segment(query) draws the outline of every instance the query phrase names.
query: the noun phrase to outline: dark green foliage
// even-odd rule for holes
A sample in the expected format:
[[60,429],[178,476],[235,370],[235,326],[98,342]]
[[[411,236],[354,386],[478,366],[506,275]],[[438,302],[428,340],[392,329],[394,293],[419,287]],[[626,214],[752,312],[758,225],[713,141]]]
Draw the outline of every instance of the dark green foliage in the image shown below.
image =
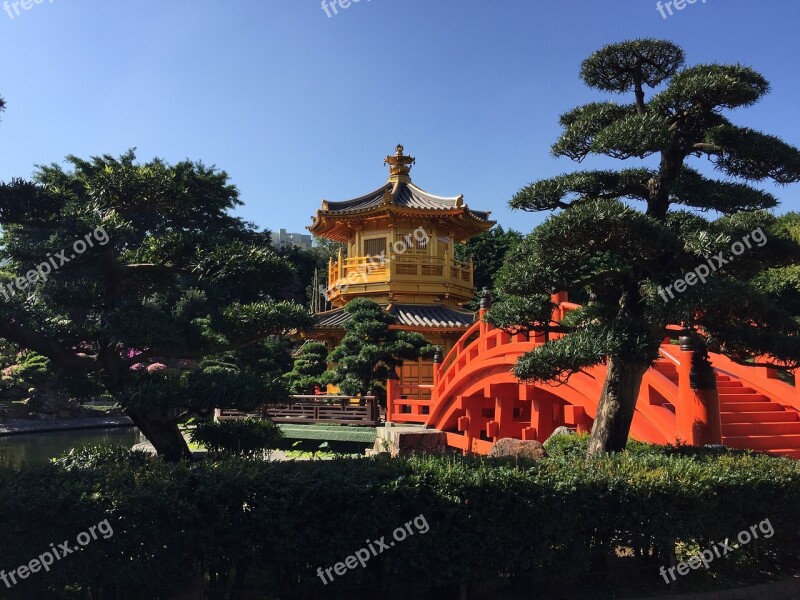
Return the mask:
[[15,383],[27,387],[50,388],[55,377],[50,360],[45,357],[34,352],[23,352],[11,370],[11,377]]
[[191,441],[203,445],[208,451],[218,455],[225,455],[251,459],[263,457],[265,453],[276,448],[283,436],[279,427],[270,421],[262,420],[243,419],[237,420],[214,422],[203,422],[197,425],[190,433]]
[[484,288],[493,289],[496,274],[503,265],[505,257],[511,248],[518,244],[522,237],[520,233],[511,229],[506,232],[499,224],[488,231],[474,236],[464,244],[459,244],[455,250],[455,258],[465,263],[469,258],[473,258],[474,274],[474,284],[476,289],[480,291]]
[[253,411],[266,404],[283,402],[287,396],[286,389],[280,378],[267,378],[230,368],[220,364],[211,364],[198,373],[176,373],[173,369],[152,372],[140,371],[133,376],[128,385],[118,396],[125,407],[135,410],[148,409],[167,411],[176,406],[183,406],[187,412],[184,419],[193,414],[210,415],[214,408],[236,408],[246,411]]
[[[4,594],[3,598],[70,598],[63,590],[67,584],[94,598],[125,600],[168,600],[202,573],[215,589],[242,589],[259,598],[408,598],[445,597],[462,582],[492,598],[514,590],[520,598],[530,598],[532,588],[543,597],[560,597],[584,584],[598,599],[612,598],[642,583],[655,593],[667,593],[658,567],[669,564],[664,549],[690,547],[705,549],[769,518],[775,536],[759,539],[710,566],[720,588],[748,574],[790,572],[797,568],[796,550],[800,462],[725,451],[654,447],[631,443],[631,452],[587,459],[583,455],[587,439],[571,436],[547,443],[551,457],[536,462],[436,457],[396,460],[348,460],[272,463],[239,460],[170,464],[116,450],[75,452],[55,465],[17,470],[0,468],[0,528],[3,532],[2,568],[14,568],[108,517],[115,535],[95,541]],[[317,576],[317,567],[328,568],[365,546],[365,540],[392,539],[392,530],[422,514],[430,531],[415,534],[325,587]],[[680,584],[695,588],[703,572],[692,572]],[[622,558],[624,548],[653,558]]]
[[355,395],[374,391],[381,400],[385,397],[385,382],[390,373],[407,360],[417,360],[421,357],[433,356],[435,350],[421,334],[407,332],[390,328],[395,322],[395,317],[387,313],[380,305],[369,299],[360,298],[350,301],[344,309],[352,316],[345,325],[346,333],[339,346],[332,351],[328,358],[329,362],[335,363],[333,370],[329,372],[328,381],[339,386],[343,393]]
[[[270,234],[230,214],[242,203],[226,172],[187,160],[171,166],[158,158],[142,165],[131,151],[118,158],[106,155],[85,160],[70,155],[68,171],[58,165],[40,166],[33,182],[18,180],[0,184],[0,219],[3,254],[10,261],[4,269],[20,277],[63,249],[69,258],[76,240],[91,240],[89,247],[0,305],[0,337],[47,357],[54,366],[103,389],[129,405],[123,407],[159,451],[172,460],[188,454],[176,424],[197,408],[210,409],[212,403],[253,402],[254,386],[247,377],[263,377],[279,396],[280,357],[270,365],[270,348],[246,353],[269,338],[307,327],[312,320],[303,305],[281,299],[296,280],[294,266],[271,248]],[[143,377],[133,368],[159,364],[174,368],[180,362],[195,362],[229,353],[246,383],[238,382],[236,376],[207,381],[197,369],[184,371],[178,380]]]
[[620,93],[632,91],[643,85],[654,88],[674,74],[684,63],[685,56],[682,49],[669,41],[650,39],[639,39],[630,41],[608,45],[593,54],[582,63],[580,76],[588,86],[605,91]]
[[287,384],[291,394],[308,395],[315,393],[315,387],[323,388],[327,369],[328,348],[324,343],[311,341],[304,344],[301,348],[295,360],[292,370],[283,377]]
[[[800,312],[793,268],[800,260],[800,244],[766,211],[778,205],[775,196],[748,183],[770,179],[781,184],[800,182],[800,151],[775,137],[731,124],[722,111],[754,104],[769,91],[769,84],[759,73],[740,65],[700,65],[683,69],[684,52],[669,41],[643,39],[608,45],[585,60],[580,74],[589,87],[616,93],[633,92],[633,104],[594,102],[567,112],[561,117],[562,133],[552,152],[580,162],[591,153],[622,159],[658,157],[658,166],[563,174],[525,186],[511,199],[511,207],[530,211],[563,210],[545,221],[509,255],[496,281],[500,297],[488,320],[509,330],[567,334],[521,357],[514,371],[522,379],[535,380],[562,379],[582,368],[604,362],[610,365],[593,430],[592,452],[623,449],[642,375],[655,359],[667,325],[680,324],[703,330],[709,347],[744,362],[768,355],[780,368],[791,370],[800,364]],[[548,296],[563,290],[586,306],[567,323],[552,324]],[[700,284],[694,270],[718,255],[730,258],[732,245],[748,239],[747,250],[731,261],[715,264]],[[729,180],[710,180],[686,164],[695,157],[707,157]],[[695,282],[674,293],[670,287],[691,272]],[[645,98],[645,87],[662,89],[651,98]],[[718,212],[716,220],[703,218],[697,213]],[[634,202],[644,202],[644,212],[633,209]],[[694,213],[674,211],[676,206],[692,209]],[[756,231],[765,236],[754,245]]]

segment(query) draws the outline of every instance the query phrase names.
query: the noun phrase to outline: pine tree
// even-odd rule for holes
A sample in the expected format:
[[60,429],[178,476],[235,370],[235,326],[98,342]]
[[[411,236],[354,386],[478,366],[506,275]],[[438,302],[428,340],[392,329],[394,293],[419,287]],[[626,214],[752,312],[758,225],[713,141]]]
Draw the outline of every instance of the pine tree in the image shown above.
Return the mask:
[[[623,160],[657,158],[659,166],[600,171],[581,171],[539,181],[521,189],[510,202],[513,208],[531,211],[560,211],[535,230],[511,255],[497,285],[503,298],[492,311],[491,320],[500,326],[566,334],[521,357],[514,371],[521,379],[535,381],[563,380],[582,368],[606,362],[607,375],[591,435],[589,454],[625,448],[643,375],[657,357],[667,324],[680,323],[702,332],[709,347],[743,362],[769,355],[768,362],[787,369],[797,366],[800,350],[797,308],[776,303],[753,278],[765,269],[796,263],[800,257],[797,243],[785,236],[768,211],[779,203],[773,195],[751,184],[767,179],[783,185],[800,181],[800,151],[776,137],[733,124],[723,112],[756,104],[769,90],[769,84],[758,72],[741,65],[708,64],[684,68],[684,51],[669,41],[643,39],[606,46],[582,62],[581,77],[588,86],[604,92],[633,94],[631,103],[593,102],[561,115],[562,134],[553,147],[553,153],[580,162],[592,153]],[[584,306],[557,325],[551,323],[550,293],[568,289]],[[707,158],[728,180],[709,179],[687,164],[692,158]],[[716,269],[689,285],[674,283],[702,265]],[[730,260],[732,246],[746,240],[746,251]],[[700,216],[707,211],[722,214],[715,221]],[[755,242],[759,231],[769,243]],[[644,89],[658,89],[648,100]],[[634,209],[636,202],[644,203],[644,211]]]
[[320,342],[309,342],[302,346],[295,360],[292,370],[283,377],[287,383],[290,393],[301,395],[309,395],[314,393],[316,386],[320,388],[324,385],[327,363],[328,350],[325,344]]
[[351,301],[345,306],[345,311],[351,316],[344,326],[346,333],[341,342],[329,355],[328,361],[335,364],[328,377],[329,382],[338,385],[343,393],[351,395],[365,394],[373,390],[380,401],[385,401],[385,382],[390,374],[405,361],[417,360],[421,357],[432,356],[435,350],[421,334],[389,328],[396,322],[395,317],[384,310],[380,305],[369,299],[359,298]]
[[292,267],[273,252],[268,235],[229,213],[242,202],[226,173],[189,160],[171,166],[158,159],[139,165],[132,150],[117,159],[107,155],[86,160],[68,156],[69,172],[56,165],[40,167],[33,181],[16,180],[0,185],[0,213],[3,253],[17,279],[5,287],[0,302],[0,337],[47,357],[56,367],[96,379],[123,404],[123,408],[161,455],[173,461],[190,455],[177,424],[193,414],[207,415],[215,406],[246,407],[265,402],[276,389],[274,382],[246,369],[179,369],[180,363],[198,363],[204,359],[249,348],[272,336],[310,325],[310,317],[300,304],[274,301],[282,287],[295,280]]

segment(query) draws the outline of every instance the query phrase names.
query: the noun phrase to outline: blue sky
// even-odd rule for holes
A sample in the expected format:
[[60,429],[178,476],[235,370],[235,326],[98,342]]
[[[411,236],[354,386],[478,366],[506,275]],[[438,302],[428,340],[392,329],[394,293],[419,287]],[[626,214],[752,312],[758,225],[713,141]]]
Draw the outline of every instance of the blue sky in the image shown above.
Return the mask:
[[[136,0],[45,0],[11,17],[0,11],[0,92],[9,104],[0,124],[0,180],[30,176],[35,165],[63,160],[64,155],[119,154],[135,146],[142,161],[158,156],[172,162],[191,157],[227,170],[246,204],[238,213],[262,227],[303,231],[323,197],[339,201],[371,191],[386,182],[383,159],[400,142],[417,160],[413,180],[434,195],[463,195],[471,207],[492,211],[499,224],[527,232],[547,215],[511,211],[506,204],[516,190],[533,180],[580,168],[567,159],[553,159],[549,149],[559,132],[557,116],[574,106],[606,97],[584,87],[577,75],[581,60],[605,44],[638,37],[666,37],[685,47],[688,62],[741,62],[756,68],[772,82],[773,91],[758,106],[732,114],[733,121],[771,133],[800,147],[798,119],[800,36],[800,2],[789,0],[699,0],[664,20],[652,0],[362,0],[328,18],[318,0]],[[800,210],[800,185],[774,189],[786,210]],[[587,160],[582,167],[619,166],[619,160]],[[710,172],[705,160],[696,165]]]

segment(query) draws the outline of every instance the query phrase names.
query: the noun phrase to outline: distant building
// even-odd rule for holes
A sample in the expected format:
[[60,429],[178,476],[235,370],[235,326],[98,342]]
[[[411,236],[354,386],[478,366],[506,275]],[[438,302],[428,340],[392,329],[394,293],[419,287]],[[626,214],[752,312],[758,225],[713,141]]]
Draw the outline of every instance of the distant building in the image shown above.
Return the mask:
[[272,231],[272,239],[273,245],[277,248],[281,248],[289,246],[294,246],[306,250],[310,250],[312,246],[312,236],[307,234],[289,233],[285,229],[281,229],[277,232]]

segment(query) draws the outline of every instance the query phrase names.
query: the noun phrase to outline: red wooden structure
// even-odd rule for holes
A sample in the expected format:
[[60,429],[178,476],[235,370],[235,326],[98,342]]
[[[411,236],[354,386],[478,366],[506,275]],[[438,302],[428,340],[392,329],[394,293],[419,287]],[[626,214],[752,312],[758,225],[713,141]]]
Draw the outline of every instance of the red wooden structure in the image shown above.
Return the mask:
[[[387,383],[387,421],[398,423],[416,423],[445,432],[449,446],[473,453],[485,454],[497,439],[510,438],[545,441],[557,426],[564,425],[580,432],[591,429],[605,377],[605,366],[597,366],[573,375],[562,385],[520,383],[510,371],[518,358],[544,341],[542,336],[525,334],[511,335],[484,322],[482,309],[480,319],[467,331],[444,359],[435,366],[430,400],[411,399],[409,386],[391,378]],[[691,373],[694,350],[675,345],[665,339],[658,362],[644,376],[631,429],[632,439],[654,443],[723,444],[730,447],[763,451],[800,459],[800,370],[795,371],[795,387],[778,379],[773,369],[742,366],[721,355],[709,353],[713,371],[711,386],[693,385]],[[559,294],[554,299],[557,305],[554,321],[558,322],[564,314],[578,306],[567,301],[566,294]]]

